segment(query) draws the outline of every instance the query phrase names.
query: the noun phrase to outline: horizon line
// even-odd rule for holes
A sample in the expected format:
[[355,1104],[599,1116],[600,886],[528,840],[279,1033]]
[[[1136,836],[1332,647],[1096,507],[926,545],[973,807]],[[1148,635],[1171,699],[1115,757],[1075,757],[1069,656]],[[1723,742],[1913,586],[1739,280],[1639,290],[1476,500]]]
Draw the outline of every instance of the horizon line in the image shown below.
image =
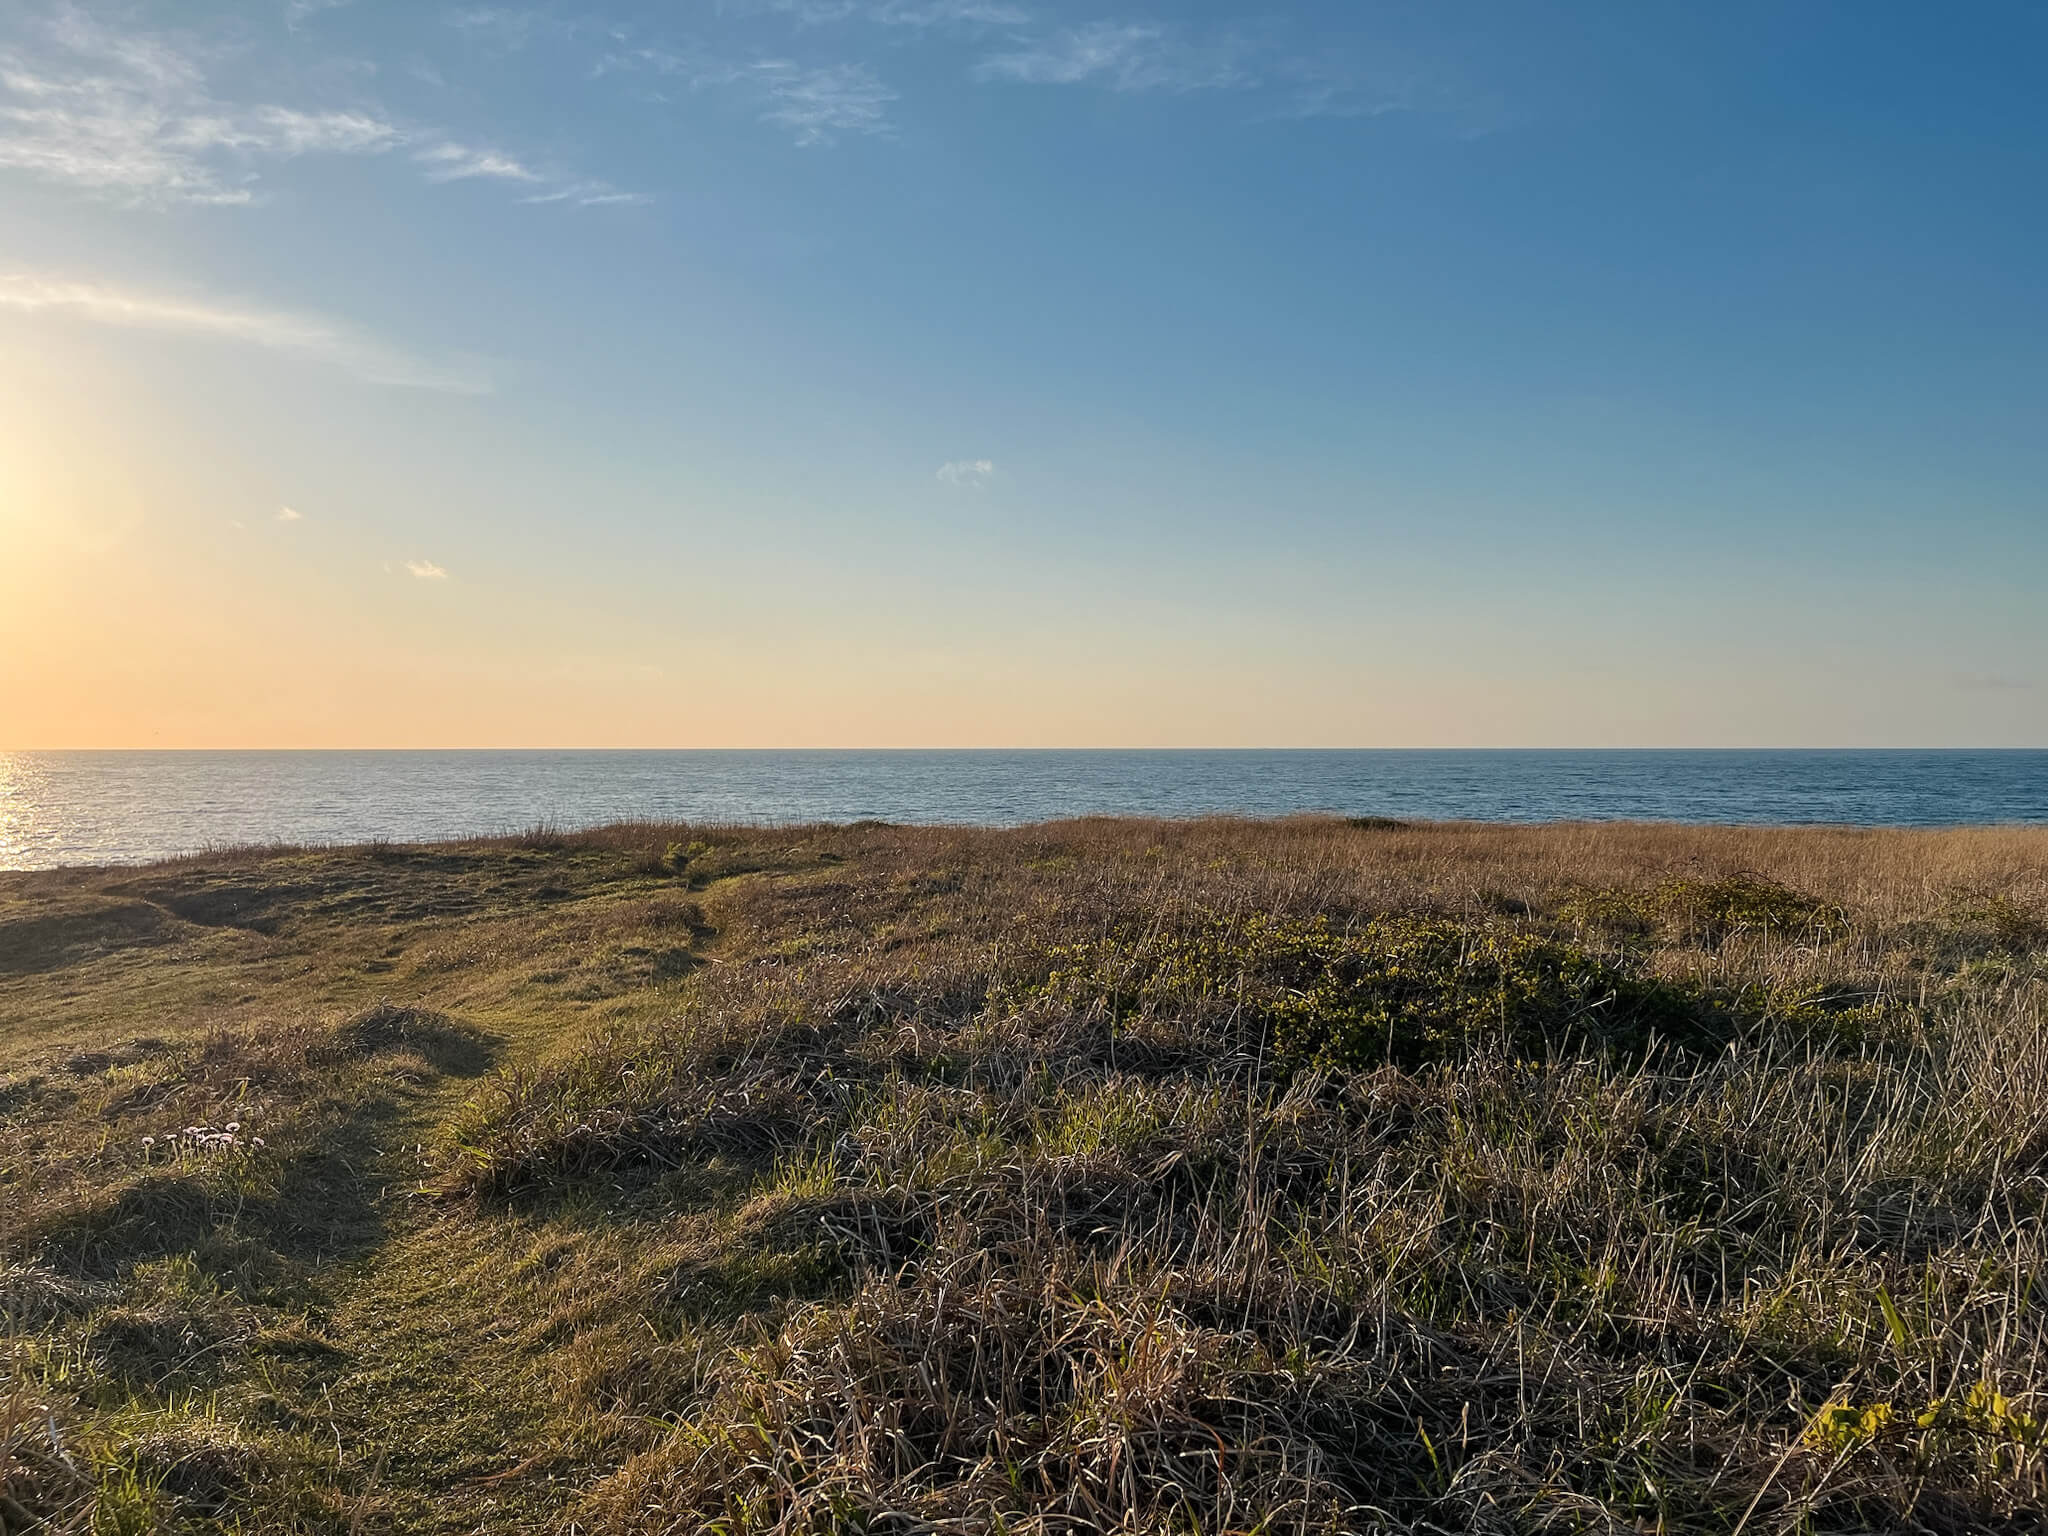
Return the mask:
[[1503,745],[1169,745],[1005,746],[584,746],[532,745],[510,746],[214,746],[192,747],[120,746],[0,747],[0,756],[150,754],[222,755],[417,754],[521,754],[542,753],[608,755],[647,754],[976,754],[991,755],[1113,753],[1241,753],[1741,753],[1774,752],[1831,753],[2048,753],[2048,743],[2024,745],[1924,744],[1779,744]]

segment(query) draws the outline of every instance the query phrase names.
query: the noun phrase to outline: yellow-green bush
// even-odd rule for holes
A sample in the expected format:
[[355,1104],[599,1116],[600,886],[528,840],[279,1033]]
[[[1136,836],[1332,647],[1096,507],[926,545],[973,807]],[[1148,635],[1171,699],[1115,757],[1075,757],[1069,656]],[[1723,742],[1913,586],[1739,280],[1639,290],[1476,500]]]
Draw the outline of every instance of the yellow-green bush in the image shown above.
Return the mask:
[[1520,932],[1426,917],[1386,917],[1343,931],[1324,920],[1253,919],[1239,924],[1214,923],[1189,933],[1074,947],[1062,951],[1044,990],[1072,1004],[1098,998],[1114,1018],[1133,1013],[1209,1012],[1232,1015],[1267,1029],[1271,1049],[1283,1063],[1326,1070],[1417,1065],[1456,1058],[1486,1044],[1529,1058],[1573,1048],[1614,1049],[1640,1054],[1658,1040],[1697,1046],[1716,1043],[1726,1030],[1725,1014],[1703,994],[1640,975],[1581,946]]

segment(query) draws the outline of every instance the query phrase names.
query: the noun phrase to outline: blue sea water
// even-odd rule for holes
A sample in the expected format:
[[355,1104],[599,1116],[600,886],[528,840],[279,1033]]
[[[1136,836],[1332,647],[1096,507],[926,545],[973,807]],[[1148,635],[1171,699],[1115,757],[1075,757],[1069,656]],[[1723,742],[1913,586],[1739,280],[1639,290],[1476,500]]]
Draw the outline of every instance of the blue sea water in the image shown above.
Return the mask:
[[2048,821],[2048,751],[1662,750],[930,751],[105,752],[0,753],[0,869],[133,862],[230,843],[413,840],[644,818],[713,822],[885,821],[1010,824],[1092,813],[1179,816],[1224,812],[1272,815],[1299,812],[1516,821],[1635,819],[1733,823],[1915,825]]

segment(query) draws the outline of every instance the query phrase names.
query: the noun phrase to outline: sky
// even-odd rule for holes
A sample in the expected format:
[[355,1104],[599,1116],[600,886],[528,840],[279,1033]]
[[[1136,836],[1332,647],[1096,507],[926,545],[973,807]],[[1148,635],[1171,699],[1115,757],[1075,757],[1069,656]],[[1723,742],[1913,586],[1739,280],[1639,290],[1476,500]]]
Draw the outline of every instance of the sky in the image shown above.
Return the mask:
[[1133,0],[583,0],[526,7],[409,0],[11,1],[0,7],[0,747],[1599,746],[2048,745],[2048,8],[2018,4]]

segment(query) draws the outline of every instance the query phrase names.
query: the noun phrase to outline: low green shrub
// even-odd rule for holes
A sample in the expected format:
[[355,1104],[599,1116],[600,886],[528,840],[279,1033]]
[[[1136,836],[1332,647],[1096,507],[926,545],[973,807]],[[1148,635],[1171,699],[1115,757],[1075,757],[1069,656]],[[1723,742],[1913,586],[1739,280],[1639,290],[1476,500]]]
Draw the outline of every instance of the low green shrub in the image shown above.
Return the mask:
[[1571,1047],[1611,1048],[1639,1055],[1657,1038],[1700,1042],[1702,1002],[1667,984],[1637,977],[1575,945],[1437,920],[1381,919],[1355,935],[1309,934],[1300,942],[1316,973],[1306,986],[1291,988],[1272,1005],[1276,1049],[1285,1061],[1322,1068],[1364,1068],[1388,1063],[1405,1067],[1459,1058],[1482,1043],[1497,1044],[1517,1056],[1536,1057]]
[[2048,917],[2008,896],[1996,894],[1984,897],[1957,901],[1948,915],[1947,927],[1972,950],[2022,954],[2048,946]]
[[1440,918],[1387,917],[1341,932],[1324,920],[1256,919],[1240,924],[1215,923],[1184,935],[1151,937],[1133,944],[1113,941],[1063,950],[1044,990],[1073,1004],[1097,999],[1115,1016],[1196,1010],[1227,1011],[1265,1027],[1274,1054],[1283,1065],[1327,1070],[1420,1065],[1459,1058],[1488,1043],[1525,1058],[1577,1047],[1643,1053],[1657,1040],[1706,1047],[1725,1037],[1724,1012],[1704,994],[1636,974],[1573,943]]
[[1648,889],[1590,888],[1573,892],[1558,905],[1559,916],[1570,923],[1620,936],[1642,938],[1660,934],[1665,940],[1715,948],[1737,935],[1834,937],[1846,928],[1846,914],[1837,906],[1774,881],[1744,875],[1712,879],[1685,877],[1670,879]]
[[1646,893],[1617,888],[1590,888],[1573,892],[1558,904],[1558,917],[1578,927],[1623,937],[1646,937],[1656,932],[1657,920]]
[[1683,878],[1666,881],[1651,894],[1652,904],[1668,937],[1714,946],[1742,933],[1781,937],[1809,933],[1819,937],[1830,937],[1846,928],[1846,915],[1840,907],[1773,881],[1745,875],[1715,879]]

